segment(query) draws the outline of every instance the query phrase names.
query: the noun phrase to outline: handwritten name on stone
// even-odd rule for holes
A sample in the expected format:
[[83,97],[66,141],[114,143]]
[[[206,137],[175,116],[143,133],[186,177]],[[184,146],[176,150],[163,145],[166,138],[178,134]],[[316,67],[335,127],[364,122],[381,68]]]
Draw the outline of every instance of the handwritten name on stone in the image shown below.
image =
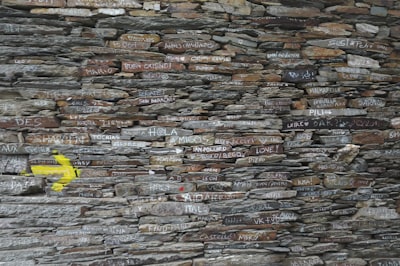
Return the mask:
[[215,50],[219,48],[219,44],[213,41],[201,40],[189,40],[185,41],[166,41],[162,43],[159,44],[159,46],[163,51],[170,52],[180,53],[189,50],[206,50],[210,51]]
[[107,44],[109,47],[118,49],[122,49],[139,50],[146,50],[150,48],[151,43],[147,42],[131,41],[109,41]]
[[275,144],[277,145],[271,145],[252,147],[250,149],[248,155],[262,155],[278,153],[283,153],[283,145],[279,144]]
[[332,38],[334,39],[318,40],[313,40],[307,41],[307,43],[313,45],[328,48],[352,49],[366,50],[371,51],[381,52],[382,53],[387,54],[391,53],[392,49],[392,48],[384,44],[378,44],[372,43],[364,39],[339,38]]
[[185,69],[184,65],[180,63],[156,62],[136,62],[122,61],[122,71],[124,72],[128,72],[132,73],[150,71],[181,71]]
[[306,82],[314,81],[316,79],[316,75],[317,73],[315,69],[309,68],[307,69],[303,69],[285,70],[283,71],[282,80],[286,82],[291,82],[295,83]]
[[186,136],[193,135],[193,131],[191,130],[186,130],[178,128],[170,127],[160,127],[154,126],[152,127],[142,127],[130,128],[122,129],[121,132],[122,135],[126,135],[134,137],[139,137],[151,139],[155,139],[160,137],[173,136]]
[[[99,0],[68,0],[68,6],[71,7],[86,7],[99,8],[103,7],[116,8],[141,8],[142,6],[138,1],[134,0],[111,0],[113,1],[105,0],[107,1]],[[37,0],[35,1],[39,1],[41,0]]]
[[[208,135],[201,135],[181,136],[172,136],[166,137],[166,141],[168,146],[181,145],[191,145],[195,144],[212,145],[214,142],[214,136],[210,134],[206,134]],[[210,147],[208,146],[203,146],[206,147]]]
[[243,145],[259,145],[274,144],[278,144],[283,142],[282,137],[278,136],[249,136],[247,137],[242,137],[222,138],[216,138],[215,140],[215,144],[228,145],[232,146]]
[[31,133],[27,135],[26,140],[27,143],[38,144],[42,144],[46,145],[53,144],[79,145],[86,145],[90,143],[90,138],[88,134],[84,133],[79,133],[47,134],[35,133]]
[[204,129],[204,128],[208,129],[229,128],[245,129],[252,128],[272,128],[270,129],[280,128],[281,124],[281,119],[267,119],[265,120],[249,120],[227,121],[220,120],[216,121],[190,121],[184,122],[182,126],[183,128],[196,129],[200,128]]
[[198,55],[167,55],[165,58],[165,62],[187,63],[218,63],[231,62],[231,58],[230,57],[222,56],[218,56]]
[[46,153],[50,153],[51,151],[50,147],[46,146],[35,146],[31,145],[15,144],[1,144],[0,147],[0,154],[31,154]]
[[237,151],[238,152],[232,151],[230,152],[208,153],[198,153],[186,154],[187,158],[191,159],[192,160],[204,160],[223,159],[242,158],[246,156],[246,153]]
[[16,128],[14,127],[21,128],[26,127],[33,128],[37,128],[41,127],[48,128],[56,128],[60,126],[60,122],[54,117],[39,117],[33,116],[31,117],[4,117],[0,118],[0,128]]
[[384,120],[377,119],[371,118],[361,118],[357,117],[351,118],[339,117],[341,118],[322,118],[303,120],[289,121],[283,122],[283,130],[304,129],[384,129],[389,126],[389,122]]
[[192,192],[188,193],[184,193],[172,195],[169,196],[169,198],[175,200],[173,201],[194,202],[212,202],[228,200],[236,199],[240,199],[245,197],[245,192]]
[[160,41],[160,36],[157,34],[151,34],[129,33],[127,34],[122,34],[119,39],[123,41],[127,41],[142,42],[156,43]]
[[342,97],[337,97],[339,98],[321,98],[311,99],[307,100],[307,101],[312,108],[345,108],[347,103],[347,101],[346,99]]

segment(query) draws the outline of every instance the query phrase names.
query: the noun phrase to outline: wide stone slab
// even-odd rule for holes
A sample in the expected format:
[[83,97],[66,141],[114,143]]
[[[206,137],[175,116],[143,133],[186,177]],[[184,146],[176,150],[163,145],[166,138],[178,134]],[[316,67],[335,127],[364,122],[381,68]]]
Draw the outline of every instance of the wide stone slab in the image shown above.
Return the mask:
[[221,19],[215,19],[206,17],[197,19],[190,19],[168,18],[164,18],[161,20],[156,17],[134,17],[123,16],[119,17],[113,17],[101,19],[97,22],[97,27],[104,28],[113,28],[130,30],[134,26],[143,30],[147,31],[158,30],[162,30],[167,28],[178,29],[194,29],[192,28],[201,29],[211,27],[223,27],[228,25],[228,22]]
[[20,195],[29,194],[42,193],[44,188],[44,182],[43,178],[38,177],[18,176],[12,176],[2,175],[0,178],[0,194],[5,195]]

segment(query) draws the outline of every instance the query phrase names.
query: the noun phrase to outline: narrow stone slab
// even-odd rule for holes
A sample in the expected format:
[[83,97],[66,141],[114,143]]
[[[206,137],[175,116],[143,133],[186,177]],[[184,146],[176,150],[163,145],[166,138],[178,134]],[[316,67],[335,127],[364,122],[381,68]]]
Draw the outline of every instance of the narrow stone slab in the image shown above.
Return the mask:
[[68,0],[68,3],[67,1],[69,7],[86,7],[97,8],[106,7],[113,8],[117,7],[122,8],[141,8],[142,6],[138,1],[134,0],[119,0],[107,1],[87,0]]
[[305,129],[386,129],[389,125],[388,121],[371,118],[361,118],[357,117],[353,118],[337,117],[339,118],[325,118],[302,120],[288,121],[284,122],[283,127],[284,130]]

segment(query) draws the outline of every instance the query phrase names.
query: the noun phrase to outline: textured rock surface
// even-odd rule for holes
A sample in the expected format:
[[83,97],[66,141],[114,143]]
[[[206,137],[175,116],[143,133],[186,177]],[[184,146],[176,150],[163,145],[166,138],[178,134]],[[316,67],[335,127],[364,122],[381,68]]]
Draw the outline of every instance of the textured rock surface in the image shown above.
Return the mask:
[[[308,266],[317,265],[344,266],[400,266],[400,25],[400,2],[392,0],[335,1],[241,0],[147,1],[125,0],[0,0],[0,265],[27,266],[33,265],[82,266],[145,265],[184,266],[227,265]],[[59,192],[51,189],[69,169],[75,169],[81,176],[72,180]],[[71,166],[61,165],[51,153],[56,150],[70,159]],[[46,166],[47,175],[31,174],[33,166]]]

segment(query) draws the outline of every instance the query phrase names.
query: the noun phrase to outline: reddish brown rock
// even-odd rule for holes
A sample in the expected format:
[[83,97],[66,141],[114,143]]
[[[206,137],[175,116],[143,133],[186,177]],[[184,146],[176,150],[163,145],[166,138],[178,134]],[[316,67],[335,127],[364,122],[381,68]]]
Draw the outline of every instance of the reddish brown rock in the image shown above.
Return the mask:
[[114,48],[120,49],[139,50],[146,50],[150,48],[151,43],[149,42],[130,41],[110,41],[107,43],[109,47]]
[[385,140],[383,132],[379,131],[375,131],[371,132],[366,132],[356,133],[352,135],[352,143],[357,144],[383,144]]
[[157,34],[145,34],[135,33],[137,34],[132,33],[128,33],[126,34],[122,34],[119,39],[122,41],[139,42],[157,43],[158,42],[160,41],[160,36]]
[[104,66],[87,66],[89,67],[84,67],[80,69],[80,72],[81,76],[101,76],[112,75],[118,71],[120,69]]
[[333,57],[337,57],[346,53],[342,50],[338,49],[330,49],[319,47],[314,46],[310,46],[303,49],[302,52],[304,56],[309,58],[312,59],[323,59]]

